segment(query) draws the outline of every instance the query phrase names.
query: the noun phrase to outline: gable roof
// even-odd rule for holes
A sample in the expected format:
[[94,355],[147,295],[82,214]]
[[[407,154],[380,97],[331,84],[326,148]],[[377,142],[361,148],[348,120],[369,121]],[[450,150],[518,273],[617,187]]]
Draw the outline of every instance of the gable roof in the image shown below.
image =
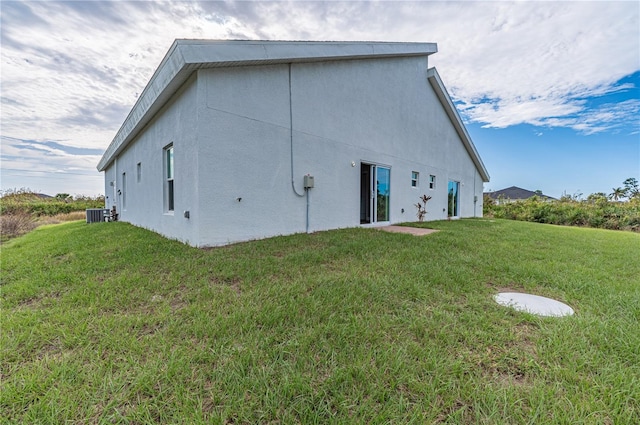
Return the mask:
[[504,189],[492,192],[485,193],[493,199],[497,199],[502,198],[513,200],[519,200],[528,199],[534,196],[538,196],[539,198],[550,199],[554,200],[555,198],[545,195],[514,186]]
[[98,164],[97,169],[102,172],[153,117],[189,77],[195,70],[209,68],[335,60],[362,59],[378,57],[427,56],[437,52],[437,45],[433,43],[356,42],[271,41],[221,40],[194,40],[176,39],[172,45],[143,91]]
[[[308,41],[262,41],[228,40],[190,40],[178,39],[173,43],[100,160],[97,167],[99,171],[104,171],[149,122],[153,117],[189,77],[195,70],[210,68],[304,62],[418,56],[428,56],[437,52],[437,45],[433,43],[379,42],[330,42]],[[429,80],[484,181],[489,181],[489,176],[440,78],[433,67],[427,71]]]
[[427,72],[428,80],[435,92],[466,149],[480,174],[484,182],[489,182],[490,177],[465,127],[459,114],[440,77],[435,68],[430,68]]

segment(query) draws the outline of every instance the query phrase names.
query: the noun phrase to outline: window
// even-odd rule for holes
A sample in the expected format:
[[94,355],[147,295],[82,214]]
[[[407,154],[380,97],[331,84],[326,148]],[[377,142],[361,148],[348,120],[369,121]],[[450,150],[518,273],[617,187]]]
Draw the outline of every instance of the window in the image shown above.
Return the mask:
[[448,217],[459,217],[459,191],[460,183],[455,181],[448,181]]
[[122,174],[122,187],[121,191],[122,199],[122,209],[125,210],[126,208],[126,174],[124,171]]
[[141,164],[139,161],[137,164],[137,182],[140,183],[141,181],[142,173]]
[[411,176],[411,187],[417,188],[418,187],[419,179],[419,172],[416,171],[412,171]]
[[165,204],[166,211],[174,211],[174,169],[173,148],[173,144],[165,148],[164,156],[165,160]]
[[436,183],[436,176],[434,175],[430,175],[429,178],[429,189],[435,189]]

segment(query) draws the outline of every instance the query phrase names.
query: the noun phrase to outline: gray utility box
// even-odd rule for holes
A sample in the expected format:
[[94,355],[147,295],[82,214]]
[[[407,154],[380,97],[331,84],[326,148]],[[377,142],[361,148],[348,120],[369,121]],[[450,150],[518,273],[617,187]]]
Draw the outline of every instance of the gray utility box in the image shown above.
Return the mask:
[[310,175],[305,175],[303,181],[304,187],[305,189],[310,188],[314,188],[314,177]]

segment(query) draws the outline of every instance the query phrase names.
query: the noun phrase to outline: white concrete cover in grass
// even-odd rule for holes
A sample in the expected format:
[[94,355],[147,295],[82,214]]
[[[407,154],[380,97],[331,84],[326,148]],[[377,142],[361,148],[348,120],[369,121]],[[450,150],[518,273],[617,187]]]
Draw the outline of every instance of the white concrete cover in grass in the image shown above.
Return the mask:
[[497,303],[506,306],[511,307],[519,311],[523,311],[542,316],[562,317],[561,316],[573,315],[574,311],[571,307],[561,302],[549,298],[523,293],[506,292],[498,294],[494,297]]

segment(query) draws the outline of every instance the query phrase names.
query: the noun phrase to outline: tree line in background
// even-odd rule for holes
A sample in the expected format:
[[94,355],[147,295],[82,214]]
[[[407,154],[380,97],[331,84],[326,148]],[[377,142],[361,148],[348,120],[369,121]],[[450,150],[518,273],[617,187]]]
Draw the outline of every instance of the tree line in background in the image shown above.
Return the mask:
[[[501,218],[552,224],[580,226],[640,232],[640,186],[636,178],[627,178],[621,187],[613,188],[610,194],[601,192],[589,194],[585,199],[582,194],[564,195],[558,201],[536,196],[523,201],[498,203],[488,196],[484,197],[484,217]],[[9,190],[0,192],[0,242],[25,233],[40,225],[65,221],[85,219],[85,210],[91,208],[104,208],[104,196],[89,197],[85,196],[72,196],[66,193],[60,193],[53,197],[35,193],[27,188]]]
[[0,237],[1,241],[29,232],[39,225],[74,220],[80,220],[85,218],[85,210],[91,208],[104,208],[104,196],[89,197],[85,196],[72,196],[65,193],[60,193],[53,197],[36,193],[26,188],[9,190],[0,192]]
[[587,200],[598,200],[604,198],[615,201],[630,200],[628,201],[638,200],[640,197],[640,187],[637,179],[633,178],[627,178],[623,183],[623,187],[612,188],[612,192],[608,195],[602,192],[591,194],[587,197]]
[[640,187],[636,178],[628,178],[623,183],[622,187],[612,188],[612,192],[608,194],[601,192],[591,194],[583,199],[583,194],[565,195],[558,200],[551,200],[536,196],[525,200],[498,203],[490,197],[485,195],[483,212],[486,217],[501,218],[552,224],[578,226],[640,232]]

